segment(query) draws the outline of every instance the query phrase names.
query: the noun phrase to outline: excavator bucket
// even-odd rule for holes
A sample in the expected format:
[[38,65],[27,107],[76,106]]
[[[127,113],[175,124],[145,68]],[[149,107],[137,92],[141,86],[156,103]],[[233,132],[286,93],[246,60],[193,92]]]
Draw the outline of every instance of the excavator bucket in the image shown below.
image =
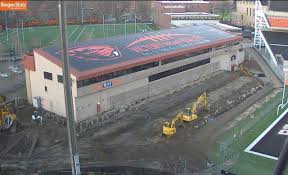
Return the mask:
[[176,128],[175,127],[171,128],[170,126],[164,125],[163,127],[163,131],[162,131],[164,135],[169,136],[171,136],[176,133]]

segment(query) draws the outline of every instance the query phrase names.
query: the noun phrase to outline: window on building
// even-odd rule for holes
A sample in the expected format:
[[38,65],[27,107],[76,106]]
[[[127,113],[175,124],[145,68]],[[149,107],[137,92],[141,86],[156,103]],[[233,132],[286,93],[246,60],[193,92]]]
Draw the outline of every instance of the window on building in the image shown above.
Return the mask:
[[248,8],[246,8],[246,14],[248,17]]
[[63,76],[59,75],[57,75],[57,78],[59,83],[63,83]]
[[47,90],[47,86],[45,86],[45,92],[49,91]]
[[255,16],[255,8],[253,8],[253,16]]
[[52,78],[52,73],[46,72],[44,72],[44,79],[54,80]]
[[250,16],[252,16],[252,9],[250,7]]
[[243,15],[241,15],[241,20],[243,20]]
[[77,86],[78,88],[92,84],[104,81],[115,78],[123,76],[129,74],[141,71],[147,69],[152,68],[158,66],[159,66],[159,62],[157,61],[158,62],[154,62],[142,65],[137,66],[127,69],[106,74],[100,76],[94,77],[88,79],[82,80],[77,81]]
[[197,67],[210,63],[210,58],[208,58],[206,59],[192,63],[182,66],[172,69],[162,72],[149,76],[149,82],[150,82],[164,78],[172,75],[175,74]]
[[162,60],[162,65],[170,63],[181,60],[185,59],[199,55],[201,55],[209,52],[212,51],[212,48],[207,48],[209,49],[204,49],[196,52],[192,52],[187,54],[174,57],[164,60]]

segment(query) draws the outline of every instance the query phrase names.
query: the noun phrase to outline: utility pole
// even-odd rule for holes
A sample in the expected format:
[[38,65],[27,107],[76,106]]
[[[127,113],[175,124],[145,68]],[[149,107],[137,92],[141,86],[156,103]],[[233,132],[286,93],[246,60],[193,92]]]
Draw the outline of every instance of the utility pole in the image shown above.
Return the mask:
[[16,27],[17,37],[17,43],[18,49],[17,47],[18,51],[20,51],[21,54],[22,52],[22,50],[20,46],[19,33],[18,21],[18,17],[17,13],[15,13],[16,15],[16,25],[17,29]]
[[286,172],[285,171],[287,165],[288,151],[288,137],[286,137],[284,144],[281,151],[276,165],[273,171],[273,175],[282,175]]
[[127,20],[125,18],[125,24],[124,22],[125,26],[125,35],[127,35],[127,29],[126,22]]
[[69,143],[70,157],[71,155],[72,174],[75,175],[79,175],[81,174],[80,169],[79,154],[77,146],[75,120],[74,116],[73,103],[71,85],[71,81],[69,67],[69,60],[67,52],[68,48],[68,43],[66,33],[67,33],[66,14],[66,6],[65,8],[66,1],[59,0],[58,2],[59,18],[59,24],[61,43],[61,49],[62,67],[63,77],[64,83],[63,81],[64,89],[65,101],[67,125]]

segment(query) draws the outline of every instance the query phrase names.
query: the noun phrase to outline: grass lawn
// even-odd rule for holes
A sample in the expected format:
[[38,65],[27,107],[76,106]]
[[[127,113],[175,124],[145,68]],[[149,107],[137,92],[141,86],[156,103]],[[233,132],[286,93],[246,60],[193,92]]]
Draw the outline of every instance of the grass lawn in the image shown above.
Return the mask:
[[[16,29],[8,29],[8,42],[7,39],[7,31],[1,32],[0,35],[0,44],[1,50],[9,50],[18,46],[18,42],[21,48],[23,45],[24,51],[31,50],[34,48],[39,48],[57,44],[59,40],[59,30],[58,26],[48,26],[46,27],[42,27],[24,28],[22,31],[22,28]],[[154,30],[158,30],[159,29],[152,24],[137,24],[135,29],[135,24],[126,24],[126,26],[123,24],[105,24],[104,26],[101,24],[94,25],[70,25],[67,27],[68,33],[68,38],[70,43],[75,43],[84,40],[109,37],[128,34],[142,32],[146,32]]]
[[[219,139],[222,144],[226,143],[227,145],[223,147],[222,152],[219,143],[214,145],[214,147],[210,153],[209,156],[213,163],[217,165],[224,164],[224,168],[234,173],[242,175],[271,175],[273,171],[276,161],[271,159],[266,158],[244,152],[244,149],[260,135],[277,117],[277,107],[281,100],[282,93],[278,93],[277,95],[257,109],[253,114],[239,122],[236,126],[227,132]],[[243,133],[242,136],[234,138],[233,135],[236,133],[240,134],[241,129]],[[280,113],[284,111],[286,109],[282,109]],[[288,175],[287,171],[286,174]]]

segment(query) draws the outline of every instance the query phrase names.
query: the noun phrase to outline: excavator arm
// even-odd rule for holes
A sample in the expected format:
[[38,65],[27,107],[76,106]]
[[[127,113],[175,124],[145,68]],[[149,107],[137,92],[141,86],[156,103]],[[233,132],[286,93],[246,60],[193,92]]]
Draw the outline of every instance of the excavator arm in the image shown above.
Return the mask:
[[164,123],[163,129],[162,133],[167,136],[170,136],[176,133],[176,123],[178,120],[182,120],[183,112],[178,113],[172,120],[171,123],[167,122]]
[[13,123],[16,119],[16,114],[15,114],[9,110],[8,109],[5,103],[6,99],[6,97],[1,95],[0,96],[0,129],[9,129],[12,125]]
[[186,121],[189,122],[198,118],[197,113],[197,112],[199,105],[203,104],[205,109],[206,110],[207,110],[207,106],[208,100],[207,93],[205,92],[199,96],[195,102],[193,102],[191,107],[186,109],[188,111],[184,113],[182,119],[184,120],[182,121]]

